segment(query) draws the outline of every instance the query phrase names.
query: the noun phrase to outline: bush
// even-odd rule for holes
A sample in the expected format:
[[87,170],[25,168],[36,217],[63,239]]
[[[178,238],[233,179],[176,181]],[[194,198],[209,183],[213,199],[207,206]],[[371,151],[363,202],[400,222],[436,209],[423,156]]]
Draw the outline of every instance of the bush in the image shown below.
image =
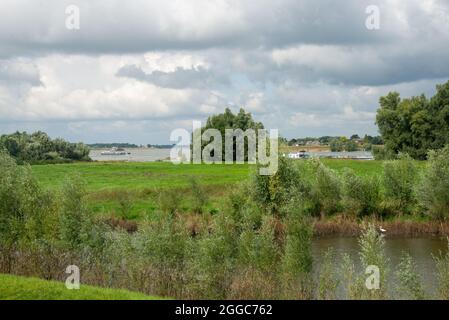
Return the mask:
[[192,247],[190,253],[188,270],[190,280],[188,285],[189,294],[195,298],[212,299],[225,299],[229,292],[232,281],[237,253],[237,235],[234,222],[228,217],[221,213],[214,216],[211,233],[203,235],[199,239],[192,243]]
[[193,207],[193,211],[196,213],[203,213],[203,211],[208,202],[208,195],[206,190],[199,185],[198,181],[194,178],[193,177],[190,181],[191,188],[193,199],[192,205]]
[[395,212],[400,212],[411,213],[416,202],[414,188],[417,178],[417,169],[412,159],[407,155],[400,155],[398,160],[385,162],[384,165],[382,178],[383,188],[385,195],[385,200],[387,207]]
[[425,294],[421,284],[421,279],[419,275],[416,271],[416,266],[411,256],[407,253],[403,253],[400,262],[398,266],[398,270],[396,273],[399,281],[399,285],[400,293],[403,293],[407,299],[424,300],[425,298]]
[[311,299],[313,295],[311,287],[311,273],[313,260],[311,250],[311,243],[313,232],[313,227],[311,221],[300,211],[296,212],[292,211],[286,221],[287,233],[284,251],[281,262],[284,280],[284,292],[285,296],[290,298],[295,297],[301,299]]
[[335,266],[333,263],[335,260],[335,255],[331,247],[326,252],[323,259],[319,273],[318,284],[318,299],[325,300],[332,300],[336,299],[336,290],[339,284],[339,281],[335,272]]
[[76,249],[82,244],[86,229],[90,227],[88,212],[85,202],[85,186],[79,177],[73,177],[66,180],[64,184],[61,197],[62,197],[62,203],[60,219],[60,237],[63,243],[71,249]]
[[181,194],[179,190],[173,189],[162,189],[161,191],[160,189],[158,196],[158,200],[159,208],[165,213],[172,215],[176,214],[179,210],[182,198],[181,199]]
[[380,193],[379,182],[376,177],[361,177],[356,175],[352,169],[345,169],[342,176],[343,186],[343,205],[346,211],[357,217],[377,213],[380,200]]
[[315,198],[318,205],[319,211],[321,215],[332,214],[338,211],[341,198],[341,183],[339,178],[333,170],[327,167],[317,160],[315,163],[315,178],[313,186],[313,193]]
[[373,145],[372,148],[372,152],[375,159],[376,160],[392,160],[397,158],[397,154],[393,152],[389,149],[385,148],[386,147],[382,145],[382,146]]
[[438,151],[430,151],[428,157],[429,158],[427,162],[426,167],[422,174],[420,183],[417,188],[417,193],[420,204],[424,207],[428,214],[434,218],[441,220],[447,220],[449,216],[449,145],[443,149]]
[[365,291],[367,298],[374,299],[387,299],[387,289],[386,287],[388,271],[388,259],[385,253],[385,241],[383,236],[379,234],[373,224],[368,224],[359,239],[361,265],[364,269],[370,266],[375,266],[379,268],[380,275],[379,284],[379,289],[369,290],[365,287]]
[[265,176],[258,174],[258,169],[253,175],[252,185],[251,186],[253,190],[253,199],[263,207],[266,211],[275,215],[279,215],[281,208],[293,198],[300,197],[304,187],[301,175],[297,168],[294,164],[292,160],[281,157],[279,159],[278,171],[273,176]]
[[437,275],[439,290],[439,298],[445,300],[449,300],[449,238],[447,238],[447,250],[445,256],[440,252],[439,256],[434,256],[433,259],[434,259],[437,271]]

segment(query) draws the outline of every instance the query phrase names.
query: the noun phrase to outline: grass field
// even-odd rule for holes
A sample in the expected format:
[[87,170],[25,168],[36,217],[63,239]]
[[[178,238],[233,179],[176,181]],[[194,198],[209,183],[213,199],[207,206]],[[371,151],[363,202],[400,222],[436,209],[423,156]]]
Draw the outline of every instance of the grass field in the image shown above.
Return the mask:
[[[86,182],[89,195],[89,202],[92,208],[97,214],[108,215],[114,214],[118,206],[118,200],[123,192],[132,196],[132,219],[139,219],[146,215],[151,214],[157,207],[157,199],[158,191],[165,188],[174,188],[184,195],[181,205],[184,210],[188,211],[190,206],[190,181],[193,177],[206,189],[209,196],[209,209],[220,208],[222,204],[223,196],[229,192],[237,183],[249,179],[250,173],[254,168],[249,165],[227,165],[223,164],[209,165],[177,165],[167,162],[158,162],[136,163],[121,162],[109,163],[97,162],[93,163],[62,164],[54,165],[42,165],[32,166],[33,173],[44,187],[56,190],[62,185],[66,177],[79,174]],[[345,167],[352,168],[358,175],[380,175],[382,171],[382,161],[364,161],[337,159],[323,159],[323,163],[338,172],[342,172]]]
[[62,282],[43,280],[35,278],[30,278],[12,275],[0,274],[0,300],[154,300],[162,298],[142,294],[125,290],[121,290],[97,287],[85,285],[81,285],[79,290],[68,290]]

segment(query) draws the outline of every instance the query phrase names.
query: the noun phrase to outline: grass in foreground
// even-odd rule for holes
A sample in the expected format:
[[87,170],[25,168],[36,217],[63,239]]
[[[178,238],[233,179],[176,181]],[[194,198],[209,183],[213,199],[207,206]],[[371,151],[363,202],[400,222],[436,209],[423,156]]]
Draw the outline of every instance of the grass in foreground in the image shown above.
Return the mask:
[[103,288],[86,285],[81,285],[80,290],[68,290],[62,282],[44,280],[4,274],[0,274],[0,300],[156,300],[162,298],[124,290]]

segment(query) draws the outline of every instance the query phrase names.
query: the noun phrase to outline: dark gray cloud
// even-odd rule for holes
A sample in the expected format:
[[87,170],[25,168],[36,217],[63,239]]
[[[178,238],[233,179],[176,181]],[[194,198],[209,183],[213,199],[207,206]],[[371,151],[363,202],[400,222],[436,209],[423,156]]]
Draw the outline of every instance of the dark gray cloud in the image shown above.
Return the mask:
[[227,76],[218,71],[212,71],[200,66],[195,68],[185,69],[181,67],[177,67],[175,71],[169,72],[165,72],[156,70],[150,73],[146,73],[142,69],[135,65],[128,65],[118,69],[117,76],[122,77],[126,77],[150,83],[160,87],[167,88],[182,89],[186,88],[207,89],[214,89],[221,86],[231,84]]

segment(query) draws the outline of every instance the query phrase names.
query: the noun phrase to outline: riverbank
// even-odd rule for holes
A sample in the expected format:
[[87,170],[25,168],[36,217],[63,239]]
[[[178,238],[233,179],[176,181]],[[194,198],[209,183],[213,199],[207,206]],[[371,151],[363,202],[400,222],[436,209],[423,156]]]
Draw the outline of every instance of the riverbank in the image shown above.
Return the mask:
[[339,217],[337,217],[330,220],[319,220],[314,223],[314,237],[359,237],[367,223],[370,222],[374,224],[379,231],[380,226],[386,231],[384,236],[389,238],[396,237],[408,238],[429,237],[449,237],[449,224],[445,222],[433,221],[424,221],[420,220],[416,221],[410,220],[405,220],[398,218],[394,220],[384,221],[370,219],[365,221],[356,221]]

